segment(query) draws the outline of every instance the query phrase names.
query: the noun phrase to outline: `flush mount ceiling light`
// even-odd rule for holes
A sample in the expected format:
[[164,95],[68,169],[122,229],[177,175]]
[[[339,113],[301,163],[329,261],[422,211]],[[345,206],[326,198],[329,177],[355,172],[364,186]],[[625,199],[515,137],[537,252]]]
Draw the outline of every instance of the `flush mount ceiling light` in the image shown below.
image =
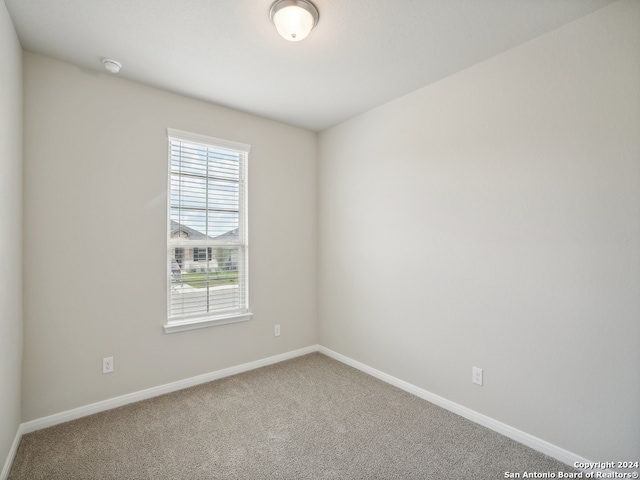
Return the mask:
[[105,68],[107,70],[112,73],[118,73],[122,67],[121,63],[115,60],[105,58],[102,61]]
[[319,17],[319,13],[316,7],[310,2],[306,0],[277,0],[272,6],[270,10],[270,16],[279,34],[288,41],[300,41],[307,37],[310,32],[318,22]]

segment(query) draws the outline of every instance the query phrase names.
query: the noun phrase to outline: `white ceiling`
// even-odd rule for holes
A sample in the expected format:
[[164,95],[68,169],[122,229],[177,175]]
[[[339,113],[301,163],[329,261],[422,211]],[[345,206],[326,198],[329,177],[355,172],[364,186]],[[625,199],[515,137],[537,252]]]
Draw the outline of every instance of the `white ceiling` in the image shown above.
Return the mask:
[[102,57],[112,58],[122,62],[121,77],[199,99],[313,130],[320,131],[505,51],[609,4],[615,0],[313,0],[320,12],[319,24],[303,42],[289,42],[279,37],[268,15],[272,0],[5,0],[22,45],[27,50],[57,58],[85,68],[103,71]]

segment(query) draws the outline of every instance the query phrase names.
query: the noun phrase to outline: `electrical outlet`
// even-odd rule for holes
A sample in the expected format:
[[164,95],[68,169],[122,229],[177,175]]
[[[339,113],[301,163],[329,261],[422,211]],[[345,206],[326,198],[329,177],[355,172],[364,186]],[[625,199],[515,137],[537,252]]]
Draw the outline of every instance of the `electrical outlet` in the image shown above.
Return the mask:
[[483,384],[483,370],[480,368],[476,367],[472,367],[472,382],[475,384],[482,386]]
[[103,374],[112,373],[114,370],[114,362],[113,357],[106,357],[104,358],[103,359]]
[[275,325],[274,330],[274,336],[280,336],[280,325]]

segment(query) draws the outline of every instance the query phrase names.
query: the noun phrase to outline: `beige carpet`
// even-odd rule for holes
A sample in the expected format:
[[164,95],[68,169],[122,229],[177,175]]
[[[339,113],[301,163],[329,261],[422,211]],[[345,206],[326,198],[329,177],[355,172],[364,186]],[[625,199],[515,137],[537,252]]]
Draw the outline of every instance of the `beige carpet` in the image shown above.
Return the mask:
[[542,472],[575,471],[565,465],[500,435],[323,355],[317,353],[97,414],[25,435],[20,445],[8,479],[87,479],[315,479],[505,479],[505,472]]

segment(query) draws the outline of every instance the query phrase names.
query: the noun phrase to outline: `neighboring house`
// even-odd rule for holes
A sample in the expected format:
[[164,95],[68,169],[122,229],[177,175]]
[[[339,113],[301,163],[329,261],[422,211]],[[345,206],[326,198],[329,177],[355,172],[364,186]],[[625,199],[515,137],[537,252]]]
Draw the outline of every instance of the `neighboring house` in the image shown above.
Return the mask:
[[[226,248],[228,249],[219,248],[215,254],[217,262],[221,269],[226,270],[238,270],[238,248]],[[240,229],[236,228],[215,238],[219,240],[231,242],[237,242],[239,238],[238,234]]]
[[[191,248],[179,247],[174,248],[174,259],[181,271],[182,272],[226,270],[233,270],[237,269],[237,261],[238,255],[236,249],[230,249],[210,247],[195,247]],[[197,241],[225,240],[232,241],[238,239],[238,230],[237,228],[217,237],[210,237],[194,229],[173,220],[171,222],[171,239],[181,239]]]

